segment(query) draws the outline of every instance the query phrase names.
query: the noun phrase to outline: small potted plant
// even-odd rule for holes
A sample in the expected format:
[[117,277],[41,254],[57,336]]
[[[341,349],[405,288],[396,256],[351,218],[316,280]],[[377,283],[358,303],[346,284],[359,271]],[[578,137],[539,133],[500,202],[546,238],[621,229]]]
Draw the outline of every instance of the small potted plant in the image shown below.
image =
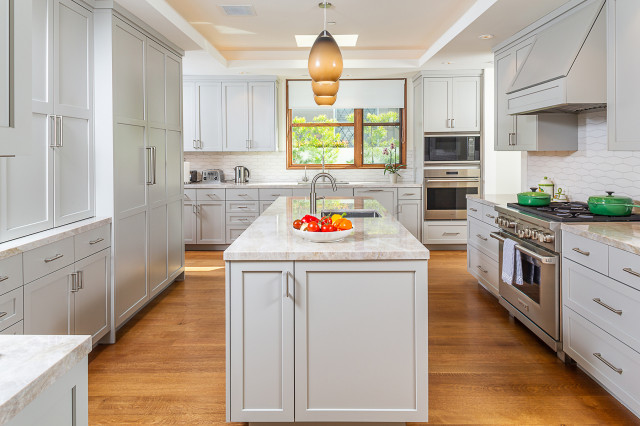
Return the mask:
[[400,168],[404,167],[404,165],[397,163],[397,148],[393,142],[389,147],[383,149],[383,155],[387,156],[388,160],[384,166],[384,174],[389,173],[390,183],[394,184],[397,183],[397,180]]

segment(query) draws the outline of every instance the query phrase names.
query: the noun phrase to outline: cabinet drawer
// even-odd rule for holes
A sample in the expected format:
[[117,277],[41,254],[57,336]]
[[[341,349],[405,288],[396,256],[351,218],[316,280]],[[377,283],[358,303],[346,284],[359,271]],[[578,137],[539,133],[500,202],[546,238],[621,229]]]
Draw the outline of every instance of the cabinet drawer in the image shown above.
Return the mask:
[[183,197],[185,201],[193,201],[197,200],[197,198],[196,189],[184,189],[184,197]]
[[563,304],[572,309],[606,331],[640,352],[640,327],[640,292],[572,261],[565,259],[563,263]]
[[74,261],[74,238],[70,237],[23,253],[23,260],[24,280],[25,284],[73,263]]
[[587,267],[606,275],[608,274],[608,246],[599,242],[566,232],[562,232],[562,250],[563,256]]
[[485,223],[495,228],[497,228],[495,221],[497,217],[497,213],[495,210],[494,206],[486,205],[482,205],[482,218],[481,220]]
[[22,264],[22,253],[11,257],[0,260],[0,295],[19,287],[23,285]]
[[227,213],[226,218],[226,223],[228,227],[233,225],[238,226],[244,226],[246,227],[252,223],[257,219],[258,213],[251,214],[237,213]]
[[418,187],[399,187],[398,190],[398,199],[400,200],[405,199],[418,200],[422,198],[422,189]]
[[467,226],[465,222],[459,224],[447,223],[448,222],[442,223],[425,222],[425,244],[466,244],[467,240]]
[[260,214],[264,213],[265,210],[270,207],[273,203],[273,201],[266,201],[262,200],[259,202]]
[[247,226],[237,225],[239,226],[230,226],[226,228],[226,243],[229,244],[233,243],[247,228]]
[[242,213],[259,213],[259,201],[226,201],[226,212],[229,213],[237,212]]
[[468,218],[469,233],[469,240],[468,242],[478,248],[491,258],[497,261],[499,256],[499,245],[498,240],[491,238],[490,234],[496,229],[474,218]]
[[0,331],[0,335],[22,335],[24,334],[23,329],[23,321],[20,321],[8,327],[3,330]]
[[[196,189],[196,196],[198,201],[208,201],[212,200],[217,201],[225,201],[225,189],[219,188],[221,189]],[[186,195],[186,190],[185,193]]]
[[0,329],[3,329],[23,319],[23,287],[18,288],[13,290],[0,296]]
[[497,261],[487,256],[473,246],[468,246],[468,271],[473,275],[492,293],[497,296],[499,291],[499,267]]
[[617,280],[638,290],[640,290],[640,256],[614,247],[609,247],[609,276]]
[[239,200],[246,201],[255,201],[259,200],[259,189],[247,189],[241,188],[243,189],[227,189],[226,196],[227,201]]
[[75,236],[74,235],[75,259],[77,261],[107,248],[110,247],[110,225],[106,225]]
[[640,381],[640,354],[622,343],[570,309],[565,309],[564,330],[564,341],[563,350],[583,368],[607,388],[610,392],[636,412],[640,411],[640,394],[637,389]]
[[262,201],[271,201],[275,200],[279,197],[284,196],[293,196],[293,189],[272,189],[264,188],[259,190],[259,199]]
[[483,205],[480,203],[471,199],[467,199],[467,216],[469,217],[473,217],[479,220],[483,220]]

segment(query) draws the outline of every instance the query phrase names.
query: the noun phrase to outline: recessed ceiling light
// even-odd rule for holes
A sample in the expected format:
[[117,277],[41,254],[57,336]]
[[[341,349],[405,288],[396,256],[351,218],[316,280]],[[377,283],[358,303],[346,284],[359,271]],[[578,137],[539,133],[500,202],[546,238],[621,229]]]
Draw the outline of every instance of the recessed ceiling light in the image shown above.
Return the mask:
[[481,34],[483,35],[479,35],[478,38],[484,40],[492,39],[495,36],[492,34]]
[[253,5],[220,5],[224,13],[228,16],[252,16],[257,14]]
[[[351,34],[349,35],[333,35],[333,37],[337,43],[341,47],[355,47],[358,39],[358,34]],[[296,42],[298,47],[311,47],[315,41],[318,35],[295,35]]]

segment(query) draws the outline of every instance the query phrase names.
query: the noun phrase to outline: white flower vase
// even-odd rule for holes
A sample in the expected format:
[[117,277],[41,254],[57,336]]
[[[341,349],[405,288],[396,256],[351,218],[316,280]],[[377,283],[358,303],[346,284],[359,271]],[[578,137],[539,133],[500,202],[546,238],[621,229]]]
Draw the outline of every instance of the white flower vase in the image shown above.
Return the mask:
[[390,173],[389,176],[390,182],[391,184],[395,184],[397,183],[398,175],[397,173]]

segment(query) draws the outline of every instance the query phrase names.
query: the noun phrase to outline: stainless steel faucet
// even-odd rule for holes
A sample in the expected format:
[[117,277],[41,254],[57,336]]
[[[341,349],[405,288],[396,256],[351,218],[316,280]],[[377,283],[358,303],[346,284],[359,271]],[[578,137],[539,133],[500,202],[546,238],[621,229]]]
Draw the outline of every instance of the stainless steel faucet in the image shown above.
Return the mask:
[[322,172],[315,175],[312,180],[311,184],[310,203],[310,214],[316,214],[316,203],[318,198],[322,199],[323,197],[317,197],[315,188],[316,182],[320,177],[329,178],[330,182],[331,182],[333,191],[337,191],[336,181],[334,177],[328,173]]

